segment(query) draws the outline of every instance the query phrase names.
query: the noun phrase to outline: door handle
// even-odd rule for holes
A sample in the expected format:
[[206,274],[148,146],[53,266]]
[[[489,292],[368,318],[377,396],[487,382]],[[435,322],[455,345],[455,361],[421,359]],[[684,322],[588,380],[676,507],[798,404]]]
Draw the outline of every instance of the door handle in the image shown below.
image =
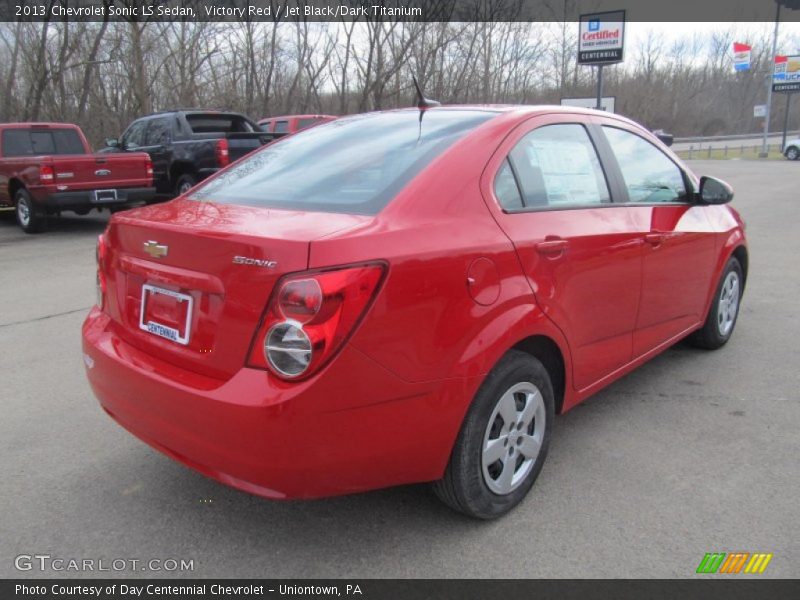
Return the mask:
[[656,247],[660,246],[663,242],[664,238],[664,234],[655,232],[645,234],[644,238],[645,242],[649,243],[651,246]]
[[553,256],[563,254],[566,250],[568,246],[568,240],[557,239],[555,240],[548,240],[537,243],[535,247],[537,251],[541,254],[553,257]]

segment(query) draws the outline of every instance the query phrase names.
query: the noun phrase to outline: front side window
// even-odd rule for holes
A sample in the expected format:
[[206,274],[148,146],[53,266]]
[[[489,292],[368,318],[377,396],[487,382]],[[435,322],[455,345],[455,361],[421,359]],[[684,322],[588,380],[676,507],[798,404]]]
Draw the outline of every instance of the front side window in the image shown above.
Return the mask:
[[664,203],[685,201],[687,195],[683,174],[676,164],[657,148],[646,140],[630,132],[610,126],[603,126],[604,131],[621,170],[628,193],[630,203]]
[[144,145],[145,132],[147,125],[147,121],[135,121],[125,133],[122,140],[123,146],[126,149],[133,149]]
[[359,115],[334,121],[324,127],[316,128],[285,138],[265,147],[196,189],[191,197],[198,200],[264,207],[358,214],[376,214],[411,180],[455,142],[498,113],[490,111],[472,110],[434,109],[425,112],[420,120],[419,110],[408,110]]
[[[594,205],[610,202],[610,196],[606,180],[594,146],[585,128],[578,124],[555,124],[541,127],[525,135],[510,152],[509,160],[522,194],[522,202],[525,208],[553,208]],[[501,169],[497,177],[508,179],[508,171]]]

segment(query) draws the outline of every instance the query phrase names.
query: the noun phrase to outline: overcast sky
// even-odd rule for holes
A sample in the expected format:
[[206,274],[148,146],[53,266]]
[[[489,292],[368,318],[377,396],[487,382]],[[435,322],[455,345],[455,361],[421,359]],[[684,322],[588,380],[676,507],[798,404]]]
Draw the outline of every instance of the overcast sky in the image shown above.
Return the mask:
[[[767,32],[771,41],[775,23],[733,23],[729,22],[711,23],[704,22],[700,23],[686,22],[673,23],[657,22],[628,22],[626,26],[626,43],[635,44],[641,41],[652,31],[658,32],[671,40],[676,40],[686,36],[707,34],[711,31],[726,30],[734,25],[742,34],[737,41],[745,43],[761,37],[761,32]],[[779,46],[779,53],[800,53],[800,22],[781,22],[779,32],[783,47]]]

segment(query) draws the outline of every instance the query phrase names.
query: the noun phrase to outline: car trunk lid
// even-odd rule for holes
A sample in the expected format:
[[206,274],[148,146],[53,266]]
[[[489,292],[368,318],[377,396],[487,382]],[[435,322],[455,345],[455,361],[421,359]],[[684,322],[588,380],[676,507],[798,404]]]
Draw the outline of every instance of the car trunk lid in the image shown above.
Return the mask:
[[359,224],[364,218],[359,216],[266,209],[179,199],[169,203],[155,205],[116,215],[109,227],[106,241],[107,289],[105,310],[109,313],[120,336],[132,345],[158,358],[187,369],[222,379],[228,378],[244,365],[252,338],[275,284],[283,274],[307,269],[310,241],[334,231]]

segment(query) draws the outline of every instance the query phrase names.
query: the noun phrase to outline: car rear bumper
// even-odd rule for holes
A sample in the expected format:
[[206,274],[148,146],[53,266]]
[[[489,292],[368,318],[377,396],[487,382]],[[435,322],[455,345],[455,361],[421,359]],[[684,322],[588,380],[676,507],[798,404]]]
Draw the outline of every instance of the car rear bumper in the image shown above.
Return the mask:
[[155,187],[144,187],[140,188],[116,188],[117,200],[112,202],[96,202],[94,190],[84,190],[64,192],[56,192],[43,197],[42,204],[50,209],[63,210],[74,208],[85,208],[111,206],[120,206],[145,202],[153,198],[156,192]]
[[306,382],[287,384],[258,369],[243,368],[227,381],[213,379],[155,359],[124,342],[114,331],[116,325],[95,306],[83,326],[83,349],[88,379],[103,408],[125,428],[155,448],[186,465],[229,486],[270,498],[311,498],[349,493],[401,484],[434,480],[441,478],[468,402],[480,381],[473,379],[449,379],[441,382],[413,383],[402,381],[349,345],[320,373]]

